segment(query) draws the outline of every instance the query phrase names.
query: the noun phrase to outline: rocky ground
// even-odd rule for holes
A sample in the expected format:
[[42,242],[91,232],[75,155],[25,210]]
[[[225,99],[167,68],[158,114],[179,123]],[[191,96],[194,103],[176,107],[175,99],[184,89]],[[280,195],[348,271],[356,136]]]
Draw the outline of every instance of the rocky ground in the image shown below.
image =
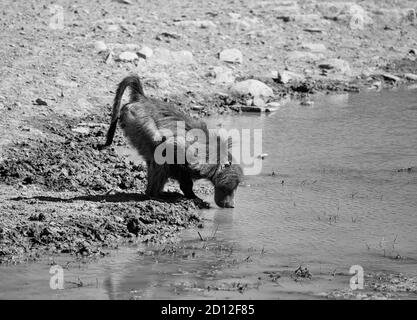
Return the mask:
[[[21,1],[3,0],[0,5],[1,24],[0,71],[0,213],[0,262],[16,262],[37,257],[44,253],[100,254],[105,246],[113,247],[124,241],[160,240],[170,238],[177,230],[199,222],[195,204],[178,197],[165,202],[147,199],[143,196],[145,168],[128,162],[113,150],[98,151],[96,146],[102,142],[110,114],[110,107],[117,83],[128,74],[138,74],[143,80],[145,92],[149,95],[175,103],[195,116],[242,112],[267,112],[276,109],[291,97],[300,98],[302,103],[310,103],[308,96],[316,92],[373,90],[417,81],[417,31],[416,4],[413,0],[393,1],[224,1],[216,0],[201,2],[175,0],[171,1],[108,0],[100,1]],[[125,146],[125,141],[118,133],[116,145]]]

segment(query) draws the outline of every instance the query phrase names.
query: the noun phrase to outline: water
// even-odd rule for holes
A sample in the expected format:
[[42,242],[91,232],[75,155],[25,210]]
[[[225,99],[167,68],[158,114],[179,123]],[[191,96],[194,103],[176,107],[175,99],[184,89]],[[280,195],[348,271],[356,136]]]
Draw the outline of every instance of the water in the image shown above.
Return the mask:
[[[132,248],[124,249],[96,263],[66,269],[66,278],[85,279],[81,288],[75,288],[75,280],[67,284],[68,289],[57,292],[49,289],[49,264],[40,263],[14,267],[0,267],[1,282],[0,297],[27,297],[36,290],[37,297],[54,298],[271,298],[303,297],[314,298],[328,289],[349,287],[349,267],[359,264],[366,271],[402,272],[411,275],[417,274],[417,173],[396,172],[399,168],[417,167],[417,89],[364,93],[360,94],[316,97],[314,106],[301,106],[296,103],[290,103],[271,115],[247,115],[209,119],[212,127],[220,123],[226,128],[263,128],[263,151],[269,155],[263,162],[262,173],[257,176],[248,176],[244,185],[238,189],[235,209],[209,209],[201,213],[205,220],[205,228],[201,230],[187,230],[182,235],[182,242],[175,252],[168,254],[139,254]],[[299,265],[307,267],[313,275],[312,281],[294,281],[293,272]],[[281,277],[277,282],[271,281],[270,271],[278,272]]]

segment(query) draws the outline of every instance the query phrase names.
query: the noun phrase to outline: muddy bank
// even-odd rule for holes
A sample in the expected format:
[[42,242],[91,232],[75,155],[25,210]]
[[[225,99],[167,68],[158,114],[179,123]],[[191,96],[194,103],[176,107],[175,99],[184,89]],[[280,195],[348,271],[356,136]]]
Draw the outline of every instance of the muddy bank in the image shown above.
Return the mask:
[[[99,151],[97,147],[103,142],[104,128],[98,121],[103,120],[97,117],[84,118],[81,125],[72,119],[61,117],[41,124],[42,130],[49,133],[52,138],[29,138],[25,142],[13,144],[3,149],[2,159],[0,163],[0,178],[2,193],[0,204],[2,215],[0,222],[0,262],[7,263],[36,259],[44,254],[51,255],[62,253],[86,256],[105,255],[105,248],[114,248],[123,243],[132,243],[140,241],[163,242],[172,238],[179,230],[199,222],[197,208],[192,201],[184,200],[179,193],[167,199],[151,200],[143,194],[146,183],[146,167],[126,161],[125,157],[117,154],[113,148]],[[125,145],[119,133],[115,145]]]

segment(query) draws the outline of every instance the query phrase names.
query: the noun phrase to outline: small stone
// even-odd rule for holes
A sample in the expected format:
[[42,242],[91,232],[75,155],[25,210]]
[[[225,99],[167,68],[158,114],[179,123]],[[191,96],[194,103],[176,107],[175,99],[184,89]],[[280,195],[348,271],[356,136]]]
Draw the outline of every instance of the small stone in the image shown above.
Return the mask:
[[101,52],[102,52],[107,50],[107,46],[104,41],[96,41],[94,44],[95,50],[100,53]]
[[320,43],[303,43],[302,46],[303,49],[306,49],[312,52],[326,52],[327,50],[326,46],[324,44]]
[[246,80],[236,83],[233,87],[232,85],[231,91],[233,94],[240,95],[245,95],[249,94],[253,97],[269,97],[273,96],[273,90],[268,86],[262,82],[258,80],[252,79],[248,79],[250,80]]
[[56,84],[63,87],[74,88],[78,86],[78,84],[74,81],[69,81],[62,79],[57,79],[56,82]]
[[278,102],[274,101],[267,103],[266,107],[267,111],[272,112],[278,110],[281,106],[282,105]]
[[88,127],[82,126],[81,127],[77,127],[72,129],[73,132],[76,132],[82,134],[86,134],[90,133],[90,129]]
[[145,46],[141,48],[142,49],[138,51],[138,54],[145,59],[149,59],[153,54],[153,50],[150,48]]
[[253,100],[253,105],[259,107],[263,107],[265,106],[265,102],[262,98],[258,97],[255,97]]
[[133,52],[125,51],[126,52],[122,52],[118,57],[118,60],[125,62],[132,62],[139,59],[138,55],[137,54]]
[[235,79],[234,75],[233,77],[233,73],[231,69],[220,67],[214,67],[213,70],[215,77],[217,83],[228,84],[234,83]]
[[265,111],[266,110],[262,107],[254,106],[241,106],[240,109],[242,112],[255,112],[260,113]]
[[310,100],[304,100],[299,104],[306,106],[310,106],[314,105],[314,102]]
[[328,70],[332,70],[343,74],[350,75],[351,71],[349,63],[347,61],[340,59],[330,59],[323,61],[318,65],[320,69]]
[[222,51],[221,51],[219,55],[219,59],[222,61],[228,62],[231,63],[242,63],[243,61],[243,56],[241,51],[237,49],[226,49]]
[[44,100],[40,98],[38,98],[35,100],[35,104],[40,105],[47,106],[47,102]]
[[186,20],[182,21],[179,21],[174,23],[175,25],[185,27],[190,27],[188,26],[196,27],[204,29],[212,28],[216,28],[217,26],[213,21],[207,20]]
[[106,30],[108,32],[118,32],[120,28],[119,27],[118,25],[112,24],[113,25],[109,25]]
[[417,81],[417,74],[407,73],[406,74],[405,72],[404,77],[409,80]]
[[283,71],[278,73],[276,78],[279,83],[288,84],[286,83],[300,81],[304,80],[304,76],[300,74],[285,70]]
[[318,28],[304,28],[303,31],[313,33],[322,33],[323,31],[322,29]]
[[380,75],[386,80],[396,82],[400,82],[401,80],[400,78],[392,74],[388,73],[384,73]]
[[200,111],[204,109],[205,107],[201,105],[195,105],[191,106],[191,109],[195,111]]

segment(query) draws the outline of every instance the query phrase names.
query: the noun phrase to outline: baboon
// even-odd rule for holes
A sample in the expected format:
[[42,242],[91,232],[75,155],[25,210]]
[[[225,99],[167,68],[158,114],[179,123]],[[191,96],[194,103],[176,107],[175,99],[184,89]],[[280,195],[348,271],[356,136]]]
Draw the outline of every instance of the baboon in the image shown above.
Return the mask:
[[[117,89],[113,105],[112,118],[104,147],[111,145],[114,136],[118,120],[127,139],[146,161],[148,173],[146,195],[158,198],[163,195],[163,188],[169,177],[175,179],[179,182],[180,188],[186,198],[194,199],[206,206],[210,206],[193,193],[193,180],[207,179],[213,183],[215,191],[214,200],[219,207],[226,208],[233,208],[235,191],[243,178],[243,171],[239,165],[235,164],[230,152],[227,153],[228,161],[222,163],[219,158],[214,164],[207,161],[190,162],[190,161],[159,164],[155,160],[155,149],[163,142],[172,141],[176,144],[180,135],[185,135],[177,130],[177,122],[180,121],[185,124],[185,132],[194,129],[201,129],[208,137],[209,131],[205,122],[199,120],[195,120],[172,104],[145,96],[140,80],[138,76],[128,76],[122,80]],[[130,89],[130,102],[121,106],[121,100],[126,88]],[[166,129],[174,134],[170,137],[163,136]],[[216,136],[218,143],[222,137]]]

